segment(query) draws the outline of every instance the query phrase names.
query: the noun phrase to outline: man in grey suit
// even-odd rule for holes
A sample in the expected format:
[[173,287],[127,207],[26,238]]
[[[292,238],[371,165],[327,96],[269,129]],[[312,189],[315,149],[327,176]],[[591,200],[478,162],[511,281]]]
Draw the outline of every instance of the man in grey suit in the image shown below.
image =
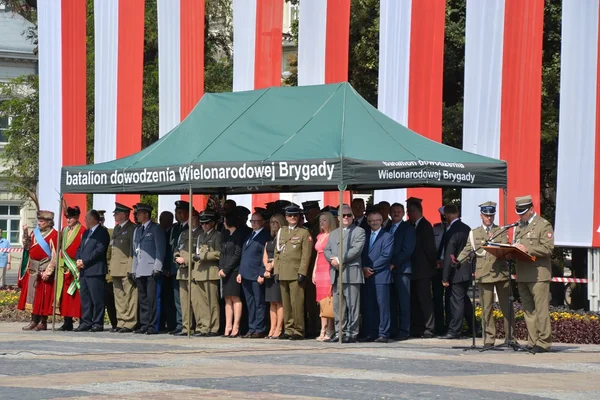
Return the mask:
[[135,230],[133,243],[134,257],[132,267],[132,273],[137,283],[141,327],[133,333],[157,334],[159,311],[157,305],[157,300],[160,295],[160,282],[166,248],[166,237],[162,228],[151,220],[152,207],[142,203],[137,203],[137,219],[141,225]]
[[[356,342],[359,331],[360,293],[360,285],[364,283],[364,277],[361,265],[361,256],[365,241],[365,230],[355,225],[351,206],[344,205],[342,226],[330,233],[324,253],[325,257],[330,264],[330,277],[333,288],[334,311],[335,323],[337,327],[340,319],[339,310],[339,297],[337,281],[341,264],[343,273],[343,278],[342,282],[343,306],[344,311],[342,332],[343,336],[342,343],[352,343]],[[343,257],[339,256],[339,248],[340,240],[343,240]],[[328,342],[340,341],[335,334]]]

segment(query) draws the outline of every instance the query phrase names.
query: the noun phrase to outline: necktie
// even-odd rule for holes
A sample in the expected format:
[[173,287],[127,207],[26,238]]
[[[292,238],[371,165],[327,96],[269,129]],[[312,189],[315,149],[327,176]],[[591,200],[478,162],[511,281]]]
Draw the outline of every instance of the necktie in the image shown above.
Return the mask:
[[395,225],[392,225],[390,232],[393,236],[395,232],[398,226],[399,225],[393,224]]
[[371,235],[370,244],[370,248],[372,247],[375,241],[377,235],[374,231]]
[[359,222],[358,219],[354,221],[356,222],[355,223],[354,222],[355,226],[359,226]]
[[94,231],[95,230],[91,230],[87,236],[85,241],[84,245],[87,245],[87,243],[89,240],[89,239],[93,233]]
[[246,244],[248,245],[253,239],[256,235],[256,231],[253,231],[253,232],[250,238],[247,242]]

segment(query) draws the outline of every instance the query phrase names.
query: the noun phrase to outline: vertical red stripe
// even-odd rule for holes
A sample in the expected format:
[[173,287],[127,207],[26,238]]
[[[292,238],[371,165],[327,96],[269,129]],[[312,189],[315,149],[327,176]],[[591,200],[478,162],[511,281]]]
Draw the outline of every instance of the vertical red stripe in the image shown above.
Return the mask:
[[[86,27],[86,0],[63,0],[59,5],[61,9],[62,83],[62,166],[68,166],[86,164]],[[79,206],[83,214],[86,212],[86,194],[65,194],[64,199],[69,206]]]
[[[412,2],[411,19],[410,56],[410,70],[408,109],[408,128],[434,141],[441,142],[442,138],[442,98],[445,18],[445,0],[421,0]],[[430,222],[438,221],[439,217],[438,209],[442,204],[441,189],[423,188],[407,189],[407,198],[414,197],[423,199],[423,210],[426,217]]]
[[[144,47],[144,14],[145,0],[120,0],[118,10],[117,91],[116,157],[121,158],[137,152],[141,150],[142,126],[143,67]],[[116,201],[128,205],[138,203],[141,196],[128,194],[116,194]]]
[[[508,220],[514,217],[514,198],[518,196],[531,195],[537,210],[539,210],[540,179],[541,115],[542,53],[544,4],[544,0],[505,0],[502,87],[500,158],[508,163]],[[501,192],[499,209],[503,210],[504,199]],[[498,218],[502,222],[502,214]]]
[[[254,89],[260,89],[273,86],[280,86],[281,82],[282,64],[282,39],[283,17],[283,0],[256,0],[256,6],[255,52],[254,67]],[[252,207],[263,207],[269,202],[279,200],[279,193],[252,194]]]
[[[204,41],[205,19],[205,0],[176,0],[180,2],[180,117],[182,121],[184,120],[200,100],[204,93]],[[208,197],[203,195],[195,195],[193,199],[193,207],[200,212],[205,209]],[[189,196],[184,194],[181,198],[189,201]]]
[[[596,122],[595,145],[595,157],[594,180],[594,201],[592,241],[592,247],[596,248],[600,248],[600,232],[598,232],[600,225],[600,35],[599,33],[598,44],[597,75],[597,79],[596,86],[597,90],[596,97]],[[600,14],[599,16],[599,22],[600,20]]]
[[[325,51],[325,72],[324,83],[328,84],[348,81],[349,36],[351,0],[326,0],[327,4]],[[331,192],[324,192],[323,206],[331,205],[334,206],[339,206],[339,192],[333,191]],[[345,191],[343,197],[344,203],[350,204],[350,191]]]

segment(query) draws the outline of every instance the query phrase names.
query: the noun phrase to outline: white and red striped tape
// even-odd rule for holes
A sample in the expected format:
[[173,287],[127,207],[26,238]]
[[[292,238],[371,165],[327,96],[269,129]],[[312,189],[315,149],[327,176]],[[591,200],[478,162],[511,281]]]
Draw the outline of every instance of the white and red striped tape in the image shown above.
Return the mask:
[[15,252],[23,252],[23,248],[2,248],[1,247],[0,252],[4,253]]

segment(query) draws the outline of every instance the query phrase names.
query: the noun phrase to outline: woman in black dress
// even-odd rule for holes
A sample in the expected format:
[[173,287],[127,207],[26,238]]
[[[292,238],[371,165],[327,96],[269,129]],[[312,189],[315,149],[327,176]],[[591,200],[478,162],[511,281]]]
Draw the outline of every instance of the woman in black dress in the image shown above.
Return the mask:
[[263,263],[265,266],[265,301],[270,304],[269,313],[270,311],[270,330],[267,338],[272,339],[276,339],[281,335],[283,326],[283,309],[280,285],[274,278],[274,257],[276,237],[277,233],[282,226],[288,226],[285,218],[280,214],[274,214],[270,219],[270,227],[272,239],[271,241],[266,242],[263,257]]
[[222,282],[222,294],[225,299],[225,306],[226,326],[224,336],[234,338],[239,336],[239,326],[242,312],[241,291],[241,285],[237,283],[236,278],[241,258],[242,248],[244,239],[242,231],[237,229],[238,223],[238,216],[234,213],[229,213],[224,216],[224,223],[223,240],[221,246],[219,265],[219,272]]

